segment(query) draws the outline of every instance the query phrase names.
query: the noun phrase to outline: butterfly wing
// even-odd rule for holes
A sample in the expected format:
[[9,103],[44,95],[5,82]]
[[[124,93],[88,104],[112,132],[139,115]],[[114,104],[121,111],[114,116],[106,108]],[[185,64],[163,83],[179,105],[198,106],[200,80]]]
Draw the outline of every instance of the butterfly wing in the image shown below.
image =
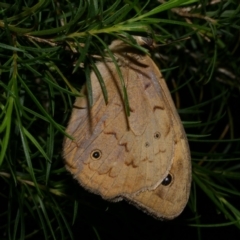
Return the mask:
[[[182,125],[173,103],[169,92],[160,72],[150,57],[143,55],[119,41],[114,41],[110,47],[117,59],[124,79],[129,100],[130,116],[126,117],[124,106],[121,82],[116,70],[114,63],[110,61],[97,63],[97,67],[103,78],[108,92],[108,104],[105,103],[99,82],[95,74],[91,72],[91,81],[93,92],[93,107],[89,108],[86,97],[80,97],[76,99],[71,117],[66,131],[73,139],[66,138],[64,142],[63,154],[66,161],[66,166],[82,186],[95,193],[100,194],[103,198],[116,201],[124,198],[156,217],[172,218],[178,215],[186,204],[188,197],[191,177],[190,170],[190,159],[188,145]],[[171,185],[166,186],[161,184],[169,173],[173,177]]]

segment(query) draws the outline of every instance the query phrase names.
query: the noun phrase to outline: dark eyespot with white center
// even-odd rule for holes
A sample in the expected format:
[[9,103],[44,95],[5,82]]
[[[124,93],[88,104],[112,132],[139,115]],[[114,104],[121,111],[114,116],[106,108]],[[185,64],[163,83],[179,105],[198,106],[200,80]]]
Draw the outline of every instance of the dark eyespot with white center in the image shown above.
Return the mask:
[[161,184],[164,186],[169,186],[167,185],[171,184],[172,180],[172,175],[170,174],[168,174],[166,178],[163,180]]
[[155,132],[154,135],[155,140],[156,139],[160,139],[161,135],[160,132]]
[[91,153],[91,158],[94,160],[99,160],[101,158],[102,154],[102,152],[100,150],[96,149],[97,150],[93,150]]

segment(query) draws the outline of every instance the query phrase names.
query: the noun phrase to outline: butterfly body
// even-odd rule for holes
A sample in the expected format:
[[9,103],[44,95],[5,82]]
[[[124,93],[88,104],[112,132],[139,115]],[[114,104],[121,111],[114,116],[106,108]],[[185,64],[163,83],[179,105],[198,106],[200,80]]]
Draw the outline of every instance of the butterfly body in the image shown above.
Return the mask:
[[[117,60],[126,86],[129,103],[130,116],[126,115],[120,78],[112,61],[104,61],[97,63],[97,67],[103,78],[108,94],[108,103],[106,104],[96,75],[91,72],[91,81],[93,92],[93,107],[89,107],[86,97],[77,97],[66,132],[75,139],[65,138],[63,154],[66,161],[66,166],[83,187],[95,193],[99,194],[105,199],[116,201],[125,199],[157,218],[165,218],[170,219],[178,215],[183,209],[188,199],[191,179],[190,160],[188,145],[182,125],[173,103],[165,82],[160,72],[150,57],[139,52],[133,48],[120,41],[116,40],[111,44],[110,48]],[[170,173],[172,180],[169,187],[161,184]],[[182,191],[178,195],[175,191]]]

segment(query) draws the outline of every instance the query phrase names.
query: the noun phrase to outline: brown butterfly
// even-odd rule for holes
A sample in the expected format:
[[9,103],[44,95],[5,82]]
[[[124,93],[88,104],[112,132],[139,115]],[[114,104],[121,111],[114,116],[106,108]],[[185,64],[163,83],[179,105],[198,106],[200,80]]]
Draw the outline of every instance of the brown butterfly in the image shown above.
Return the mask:
[[[101,195],[104,199],[115,201],[125,199],[147,213],[157,218],[172,219],[180,214],[188,201],[191,182],[191,162],[188,144],[182,124],[162,75],[158,68],[150,57],[120,40],[115,40],[109,47],[116,59],[123,77],[127,91],[129,102],[130,116],[126,116],[122,86],[115,64],[106,56],[106,61],[97,62],[97,67],[104,81],[108,94],[108,103],[105,102],[98,79],[94,72],[91,73],[91,79],[93,99],[93,107],[89,107],[87,97],[78,97],[75,102],[71,117],[66,132],[75,139],[65,138],[63,148],[63,155],[66,161],[66,166],[83,187],[94,193]],[[146,38],[134,37],[140,45],[147,44]],[[86,88],[81,91],[86,95]]]

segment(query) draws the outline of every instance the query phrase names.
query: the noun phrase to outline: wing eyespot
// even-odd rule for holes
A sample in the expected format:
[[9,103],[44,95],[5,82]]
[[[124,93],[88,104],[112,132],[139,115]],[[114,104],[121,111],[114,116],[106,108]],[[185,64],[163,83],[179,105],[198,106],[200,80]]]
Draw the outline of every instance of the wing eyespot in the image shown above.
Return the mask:
[[161,135],[160,132],[155,132],[154,135],[155,140],[156,139],[160,139]]
[[173,179],[173,178],[171,174],[168,174],[166,178],[163,180],[161,184],[164,186],[167,186],[171,184]]
[[100,150],[96,149],[92,151],[91,154],[91,158],[94,160],[99,160],[102,156],[102,152]]

